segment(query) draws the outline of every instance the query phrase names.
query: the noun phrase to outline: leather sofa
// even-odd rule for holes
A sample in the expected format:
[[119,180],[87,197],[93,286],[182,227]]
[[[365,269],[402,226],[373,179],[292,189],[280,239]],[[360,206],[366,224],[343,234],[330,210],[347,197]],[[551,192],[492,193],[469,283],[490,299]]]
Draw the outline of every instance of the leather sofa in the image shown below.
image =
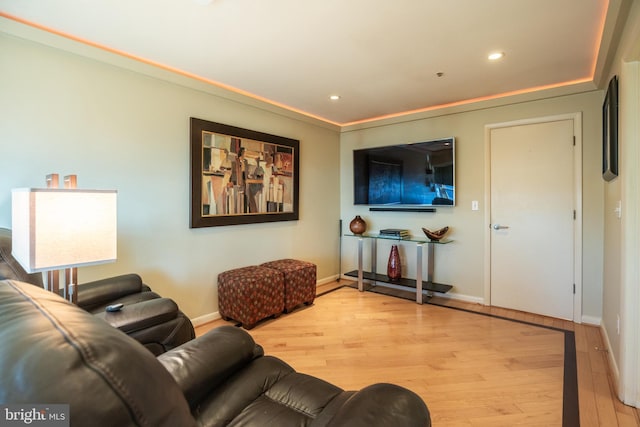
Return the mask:
[[231,326],[220,327],[156,357],[130,337],[54,294],[22,282],[3,280],[0,285],[0,402],[15,404],[69,404],[71,426],[148,426],[152,427],[227,426],[368,426],[430,426],[430,416],[425,403],[413,392],[393,384],[374,384],[356,392],[343,390],[320,379],[296,372],[283,361],[266,355],[245,330]]
[[[180,311],[176,303],[172,299],[162,297],[150,289],[137,274],[127,274],[78,285],[77,306],[101,318],[140,342],[156,356],[195,337],[194,327],[188,317]],[[11,230],[0,227],[0,279],[10,279],[23,281],[43,288],[42,274],[28,274],[11,254]],[[105,312],[106,306],[122,303],[124,307],[121,311],[114,313]]]

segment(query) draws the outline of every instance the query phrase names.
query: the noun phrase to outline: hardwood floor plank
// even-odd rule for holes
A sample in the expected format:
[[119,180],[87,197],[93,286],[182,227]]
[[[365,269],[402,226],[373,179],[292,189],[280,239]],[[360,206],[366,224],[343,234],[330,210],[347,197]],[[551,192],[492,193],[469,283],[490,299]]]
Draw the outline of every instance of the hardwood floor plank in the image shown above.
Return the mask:
[[[580,421],[582,426],[640,426],[637,410],[624,405],[612,395],[606,355],[594,347],[603,348],[598,328],[511,310],[435,297],[431,301],[448,307],[426,304],[422,306],[407,300],[344,288],[332,291],[317,299],[314,305],[257,325],[250,333],[267,353],[281,358],[298,370],[321,378],[346,389],[358,389],[375,382],[391,382],[408,388],[419,394],[430,408],[434,425],[443,426],[529,425],[562,426],[562,416],[564,359],[564,332],[467,312],[459,309],[491,314],[544,326],[575,331],[576,359]],[[198,335],[215,326],[232,323],[220,320],[196,329]]]
[[577,351],[577,358],[578,382],[578,390],[581,426],[584,427],[596,427],[600,425],[598,419],[598,414],[595,397],[595,387],[593,381],[592,373],[588,353],[584,351]]

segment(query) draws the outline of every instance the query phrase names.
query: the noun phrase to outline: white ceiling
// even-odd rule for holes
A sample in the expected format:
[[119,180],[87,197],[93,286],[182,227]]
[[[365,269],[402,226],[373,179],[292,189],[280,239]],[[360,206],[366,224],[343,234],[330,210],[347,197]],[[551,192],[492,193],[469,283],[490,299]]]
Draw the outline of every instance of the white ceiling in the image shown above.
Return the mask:
[[[0,10],[3,14],[194,75],[217,84],[228,86],[329,122],[342,125],[383,116],[521,91],[527,92],[555,86],[569,86],[594,80],[608,4],[606,0],[258,0],[213,0],[209,5],[201,5],[195,0],[0,0]],[[491,51],[503,51],[506,55],[501,61],[491,62],[486,57]],[[329,101],[330,94],[341,95],[340,101]]]

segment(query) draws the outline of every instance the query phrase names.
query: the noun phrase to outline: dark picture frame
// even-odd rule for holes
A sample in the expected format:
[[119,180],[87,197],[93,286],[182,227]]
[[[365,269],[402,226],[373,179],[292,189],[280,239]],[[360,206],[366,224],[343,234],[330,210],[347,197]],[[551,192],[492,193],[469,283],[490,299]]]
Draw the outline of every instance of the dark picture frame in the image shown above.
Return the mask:
[[190,189],[190,228],[208,227],[255,223],[299,220],[299,140],[292,139],[191,117],[190,122],[190,172],[191,176]]
[[618,80],[617,76],[613,76],[609,83],[603,104],[602,111],[603,130],[602,139],[602,176],[605,181],[610,181],[618,176]]

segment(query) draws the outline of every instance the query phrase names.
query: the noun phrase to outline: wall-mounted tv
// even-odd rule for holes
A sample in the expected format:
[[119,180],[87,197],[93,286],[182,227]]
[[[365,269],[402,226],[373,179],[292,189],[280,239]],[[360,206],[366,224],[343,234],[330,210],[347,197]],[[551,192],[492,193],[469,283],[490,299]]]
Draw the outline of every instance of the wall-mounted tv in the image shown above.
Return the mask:
[[414,143],[353,150],[354,168],[354,205],[370,205],[455,206],[455,137]]

